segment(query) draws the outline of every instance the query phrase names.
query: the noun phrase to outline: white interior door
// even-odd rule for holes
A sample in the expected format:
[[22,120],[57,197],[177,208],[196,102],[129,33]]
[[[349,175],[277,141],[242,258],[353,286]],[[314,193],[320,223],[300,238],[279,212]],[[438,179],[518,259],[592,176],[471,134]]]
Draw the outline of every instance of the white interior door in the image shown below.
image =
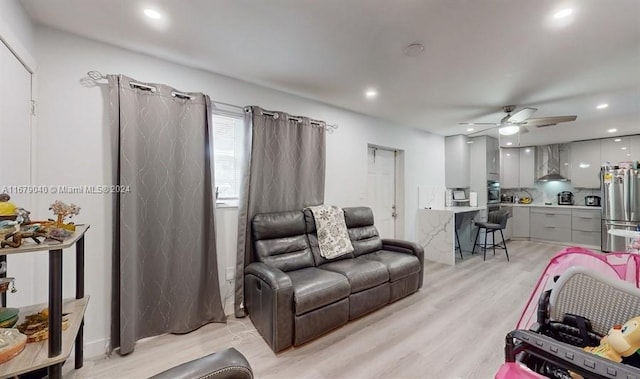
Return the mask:
[[396,232],[396,152],[392,150],[387,150],[373,147],[369,147],[368,152],[368,178],[367,183],[369,204],[371,205],[374,215],[375,224],[382,238],[396,238]]
[[[31,74],[4,44],[0,42],[0,137],[3,142],[0,149],[0,193],[3,189],[11,196],[11,200],[16,206],[31,210],[32,196],[28,191],[31,181]],[[8,305],[13,307],[26,305],[33,302],[34,284],[28,279],[33,278],[34,266],[33,253],[7,256],[8,269],[7,276],[16,277],[16,286],[20,292],[13,294],[8,293]]]

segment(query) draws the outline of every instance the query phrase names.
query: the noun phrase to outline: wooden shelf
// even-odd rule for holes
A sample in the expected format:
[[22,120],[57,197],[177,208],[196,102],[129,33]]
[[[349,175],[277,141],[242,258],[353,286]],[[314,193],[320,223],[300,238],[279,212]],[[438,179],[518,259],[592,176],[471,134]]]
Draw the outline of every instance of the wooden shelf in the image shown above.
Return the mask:
[[[70,323],[68,329],[62,332],[62,354],[50,358],[48,355],[48,340],[32,343],[28,343],[23,351],[14,358],[0,365],[0,378],[6,378],[43,368],[59,363],[64,362],[69,356],[73,348],[76,336],[80,328],[87,306],[89,300],[89,296],[79,299],[67,299],[63,301],[63,313],[70,313]],[[48,303],[44,303],[20,308],[20,319],[17,324],[22,322],[25,316],[38,312],[48,307]]]
[[89,224],[78,224],[75,231],[72,236],[60,243],[56,241],[49,242],[45,242],[38,244],[29,239],[24,239],[22,246],[15,248],[8,247],[0,248],[0,255],[4,255],[26,253],[40,251],[55,250],[68,248],[74,245],[86,232],[90,228]]

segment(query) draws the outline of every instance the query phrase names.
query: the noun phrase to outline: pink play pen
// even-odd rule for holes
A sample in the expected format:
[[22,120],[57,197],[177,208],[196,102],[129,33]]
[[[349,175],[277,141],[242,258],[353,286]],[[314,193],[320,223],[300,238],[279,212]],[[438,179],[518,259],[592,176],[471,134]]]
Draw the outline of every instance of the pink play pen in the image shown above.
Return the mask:
[[640,316],[640,255],[625,253],[598,253],[578,247],[571,247],[561,251],[552,258],[543,272],[531,294],[514,331],[507,334],[505,349],[506,363],[502,365],[496,375],[497,379],[526,378],[569,378],[577,372],[586,378],[640,378],[640,369],[633,366],[640,366],[640,355],[636,354],[622,363],[616,363],[583,351],[582,347],[598,345],[600,339],[614,324],[622,324],[632,317]]

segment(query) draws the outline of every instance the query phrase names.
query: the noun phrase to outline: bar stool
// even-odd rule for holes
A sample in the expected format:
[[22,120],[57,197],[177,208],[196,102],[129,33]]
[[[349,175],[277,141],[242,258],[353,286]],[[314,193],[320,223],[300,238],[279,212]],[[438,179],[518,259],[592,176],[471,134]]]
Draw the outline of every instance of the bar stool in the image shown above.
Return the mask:
[[460,254],[461,260],[465,259],[463,258],[461,246],[459,238],[457,231],[457,229],[456,227],[455,233],[455,237],[456,241],[455,250],[458,250]]
[[[489,212],[487,222],[476,222],[478,229],[472,251],[472,255],[475,251],[476,244],[484,250],[483,260],[486,260],[486,251],[488,247],[494,248],[493,249],[494,256],[496,247],[500,248],[505,250],[507,261],[509,261],[508,251],[506,246],[506,242],[504,239],[503,230],[506,226],[509,215],[508,210],[504,209]],[[478,239],[481,229],[485,230],[484,244],[478,243]],[[497,244],[495,240],[495,231],[499,230],[502,238],[502,242]],[[487,234],[492,233],[492,244],[487,244]]]

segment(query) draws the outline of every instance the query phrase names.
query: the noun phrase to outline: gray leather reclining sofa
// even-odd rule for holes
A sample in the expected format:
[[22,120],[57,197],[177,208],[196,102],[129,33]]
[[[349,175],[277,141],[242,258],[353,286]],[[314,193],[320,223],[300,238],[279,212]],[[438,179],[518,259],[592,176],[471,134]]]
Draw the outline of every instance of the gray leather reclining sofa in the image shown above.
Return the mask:
[[328,261],[321,256],[317,241],[315,221],[310,210],[260,214],[255,216],[252,223],[255,261],[245,268],[245,306],[254,325],[275,353],[296,345],[300,345],[348,322],[415,292],[423,285],[423,248],[415,243],[380,238],[374,223],[372,209],[365,207],[344,208],[346,225],[355,252]]

